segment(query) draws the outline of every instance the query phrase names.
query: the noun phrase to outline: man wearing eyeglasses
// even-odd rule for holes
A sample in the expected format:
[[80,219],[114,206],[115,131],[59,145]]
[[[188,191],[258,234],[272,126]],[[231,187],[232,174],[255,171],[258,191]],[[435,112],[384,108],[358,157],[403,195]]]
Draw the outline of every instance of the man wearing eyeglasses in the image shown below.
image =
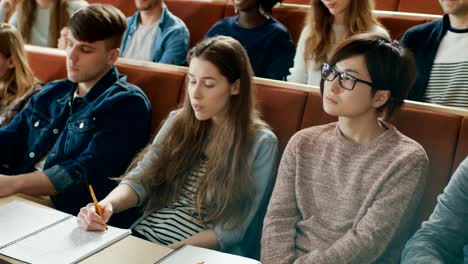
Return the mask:
[[468,45],[468,0],[439,0],[441,6],[445,13],[442,19],[430,23],[417,26],[410,29],[406,32],[402,39],[402,44],[413,52],[415,56],[417,65],[418,78],[409,96],[411,100],[421,101],[449,106],[468,108],[468,52],[466,52]]

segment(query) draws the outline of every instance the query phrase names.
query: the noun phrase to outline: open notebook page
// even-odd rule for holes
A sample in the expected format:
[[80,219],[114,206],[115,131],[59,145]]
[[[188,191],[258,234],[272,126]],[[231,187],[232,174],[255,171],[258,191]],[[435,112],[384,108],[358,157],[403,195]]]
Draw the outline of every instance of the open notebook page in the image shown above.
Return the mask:
[[235,255],[224,253],[217,251],[198,247],[189,245],[184,245],[184,246],[170,253],[167,257],[162,259],[155,263],[166,264],[196,264],[200,263],[207,264],[260,264],[259,261]]
[[22,201],[13,201],[0,206],[0,248],[17,239],[23,237],[60,220],[70,216],[69,215],[60,211],[34,204]]
[[130,230],[116,228],[109,226],[107,231],[101,232],[94,232],[86,231],[78,227],[75,216],[56,225],[46,230],[19,242],[0,250],[0,253],[26,262],[51,264],[56,263],[75,263],[114,243],[130,234]]

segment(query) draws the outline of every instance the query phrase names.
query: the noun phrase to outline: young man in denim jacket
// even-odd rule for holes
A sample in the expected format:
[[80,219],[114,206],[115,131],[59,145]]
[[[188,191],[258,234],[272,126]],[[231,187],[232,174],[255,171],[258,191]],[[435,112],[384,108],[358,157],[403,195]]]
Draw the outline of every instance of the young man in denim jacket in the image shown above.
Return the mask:
[[92,200],[86,183],[91,184],[99,200],[103,198],[117,185],[111,178],[122,175],[136,152],[146,144],[149,138],[151,121],[151,106],[145,94],[137,87],[126,82],[126,77],[119,74],[114,64],[119,56],[119,45],[126,27],[126,17],[117,9],[109,5],[91,5],[76,12],[71,18],[69,23],[70,33],[67,37],[67,80],[54,81],[44,86],[40,93],[32,97],[30,104],[15,117],[9,125],[0,129],[0,197],[21,193],[34,196],[51,195],[51,200],[57,209],[76,215],[80,209]]
[[186,57],[189,46],[189,32],[186,26],[182,20],[171,13],[163,2],[163,0],[135,0],[135,4],[138,10],[134,15],[128,18],[129,27],[125,33],[121,48],[121,56],[127,58],[150,61],[167,64],[186,65]]
[[457,169],[443,193],[439,196],[437,205],[429,220],[423,223],[421,228],[406,245],[402,257],[402,264],[411,264],[460,263],[468,264],[468,158],[467,156]]

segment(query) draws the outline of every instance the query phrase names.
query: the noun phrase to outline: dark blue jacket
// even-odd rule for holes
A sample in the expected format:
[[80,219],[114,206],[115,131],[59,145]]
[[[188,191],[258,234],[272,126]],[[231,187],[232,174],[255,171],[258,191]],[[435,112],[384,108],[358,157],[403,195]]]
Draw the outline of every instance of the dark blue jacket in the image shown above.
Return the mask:
[[239,41],[246,50],[253,70],[256,76],[266,78],[281,80],[289,74],[289,68],[293,67],[293,62],[295,54],[295,47],[290,34],[286,27],[273,18],[269,18],[262,25],[249,29],[243,28],[237,25],[238,16],[225,18],[217,23],[207,33],[206,37],[213,37],[218,35],[225,36],[229,36]]
[[109,178],[121,176],[137,151],[148,142],[151,123],[151,106],[145,94],[137,87],[126,82],[126,77],[120,74],[114,66],[103,78],[99,80],[81,100],[72,100],[77,84],[67,80],[51,82],[32,98],[29,106],[20,112],[7,126],[0,128],[0,165],[8,165],[10,174],[20,174],[34,171],[34,165],[47,155],[44,171],[59,193],[51,198],[57,209],[76,215],[80,208],[91,202],[90,194],[85,183],[85,178],[92,185],[98,199],[104,198],[117,184]]
[[415,57],[417,69],[417,79],[415,84],[409,94],[408,99],[416,101],[421,101],[426,91],[432,67],[440,42],[445,35],[450,25],[449,19],[447,15],[444,15],[443,19],[416,26],[408,30],[403,36],[401,41],[404,46],[412,51]]

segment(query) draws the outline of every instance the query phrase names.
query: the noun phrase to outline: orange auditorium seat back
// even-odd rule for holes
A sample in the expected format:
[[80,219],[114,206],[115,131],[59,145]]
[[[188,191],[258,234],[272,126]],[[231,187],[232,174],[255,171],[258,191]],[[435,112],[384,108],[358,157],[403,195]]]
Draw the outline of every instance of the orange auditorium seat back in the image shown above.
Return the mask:
[[87,0],[87,2],[91,4],[96,3],[109,4],[113,5],[118,8],[128,17],[132,15],[136,12],[136,7],[134,3],[134,0]]
[[213,2],[207,1],[178,0],[173,0],[165,2],[168,8],[172,13],[183,20],[190,32],[190,47],[193,47],[197,43],[202,40],[206,34],[213,25],[224,17],[224,14],[226,3],[222,1],[217,1]]

